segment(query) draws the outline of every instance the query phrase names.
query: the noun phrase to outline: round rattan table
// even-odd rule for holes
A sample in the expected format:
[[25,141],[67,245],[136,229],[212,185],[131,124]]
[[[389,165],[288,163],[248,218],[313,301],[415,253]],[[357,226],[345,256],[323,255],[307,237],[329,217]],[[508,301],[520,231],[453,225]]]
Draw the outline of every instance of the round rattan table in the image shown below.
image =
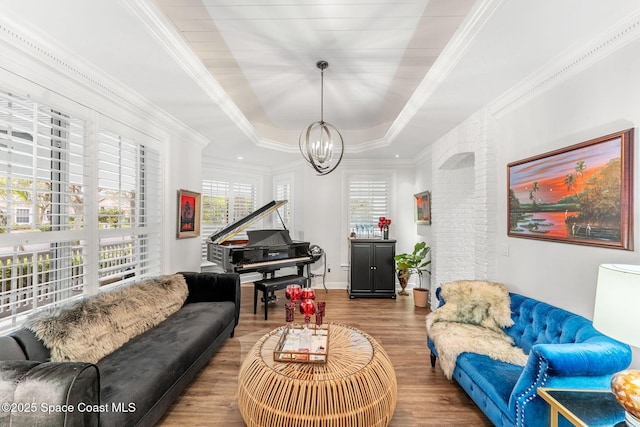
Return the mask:
[[328,357],[325,364],[281,362],[274,361],[273,353],[283,328],[279,328],[262,337],[249,352],[240,369],[238,395],[240,412],[247,426],[280,427],[320,426],[324,427],[371,426],[387,426],[391,419],[395,408],[397,396],[397,382],[394,369],[388,356],[382,347],[369,335],[352,327],[330,323]]

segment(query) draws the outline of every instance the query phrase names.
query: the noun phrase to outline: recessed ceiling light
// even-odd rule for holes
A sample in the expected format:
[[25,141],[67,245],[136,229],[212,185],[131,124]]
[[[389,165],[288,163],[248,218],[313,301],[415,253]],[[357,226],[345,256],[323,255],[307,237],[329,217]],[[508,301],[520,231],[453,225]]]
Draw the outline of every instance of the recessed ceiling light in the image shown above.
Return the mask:
[[395,158],[399,158],[400,156],[401,155],[397,154],[396,153]]
[[242,160],[245,159],[241,156],[238,156],[237,159],[238,160]]

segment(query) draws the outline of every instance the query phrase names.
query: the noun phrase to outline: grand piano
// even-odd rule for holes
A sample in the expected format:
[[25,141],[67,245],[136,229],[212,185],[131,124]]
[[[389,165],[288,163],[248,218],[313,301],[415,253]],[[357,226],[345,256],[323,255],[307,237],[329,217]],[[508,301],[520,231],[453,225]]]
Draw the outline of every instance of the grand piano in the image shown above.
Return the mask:
[[[284,201],[272,201],[245,217],[209,236],[207,240],[207,259],[219,265],[226,272],[246,273],[253,272],[262,273],[264,278],[270,272],[272,276],[276,270],[287,267],[297,267],[299,276],[303,276],[304,266],[314,262],[319,258],[309,252],[309,242],[292,240],[277,210],[288,202]],[[275,211],[283,225],[283,229],[270,229],[250,230],[246,231],[248,239],[233,238],[259,220]]]

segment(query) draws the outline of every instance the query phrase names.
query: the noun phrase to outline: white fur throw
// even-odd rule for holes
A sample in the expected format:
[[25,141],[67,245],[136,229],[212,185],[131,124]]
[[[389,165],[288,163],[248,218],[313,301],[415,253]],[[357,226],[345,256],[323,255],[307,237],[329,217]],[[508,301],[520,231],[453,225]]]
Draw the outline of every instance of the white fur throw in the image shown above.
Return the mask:
[[505,334],[501,328],[513,325],[511,317],[508,289],[503,284],[481,281],[457,281],[441,285],[441,296],[447,303],[426,316],[427,334],[433,341],[438,352],[441,367],[447,378],[451,380],[458,355],[464,352],[471,352],[487,355],[494,359],[523,366],[527,363],[527,355],[519,348],[514,346],[512,338]]
[[141,333],[154,327],[182,307],[188,295],[188,289],[183,275],[176,274],[147,280],[110,292],[105,292],[81,301],[67,308],[63,308],[54,313],[47,312],[36,315],[27,325],[51,352],[51,361],[79,361],[95,363]]

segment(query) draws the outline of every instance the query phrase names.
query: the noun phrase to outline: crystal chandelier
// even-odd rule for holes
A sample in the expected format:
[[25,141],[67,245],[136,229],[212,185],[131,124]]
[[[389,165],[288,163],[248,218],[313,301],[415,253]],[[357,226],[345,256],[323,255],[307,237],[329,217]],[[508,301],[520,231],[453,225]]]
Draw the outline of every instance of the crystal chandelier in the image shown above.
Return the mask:
[[332,125],[323,120],[323,113],[324,71],[329,65],[327,61],[321,60],[315,64],[321,71],[321,115],[320,120],[312,123],[304,130],[300,133],[299,144],[300,151],[303,157],[316,171],[320,175],[325,175],[335,170],[341,161],[344,153],[344,144],[342,136],[338,130]]

